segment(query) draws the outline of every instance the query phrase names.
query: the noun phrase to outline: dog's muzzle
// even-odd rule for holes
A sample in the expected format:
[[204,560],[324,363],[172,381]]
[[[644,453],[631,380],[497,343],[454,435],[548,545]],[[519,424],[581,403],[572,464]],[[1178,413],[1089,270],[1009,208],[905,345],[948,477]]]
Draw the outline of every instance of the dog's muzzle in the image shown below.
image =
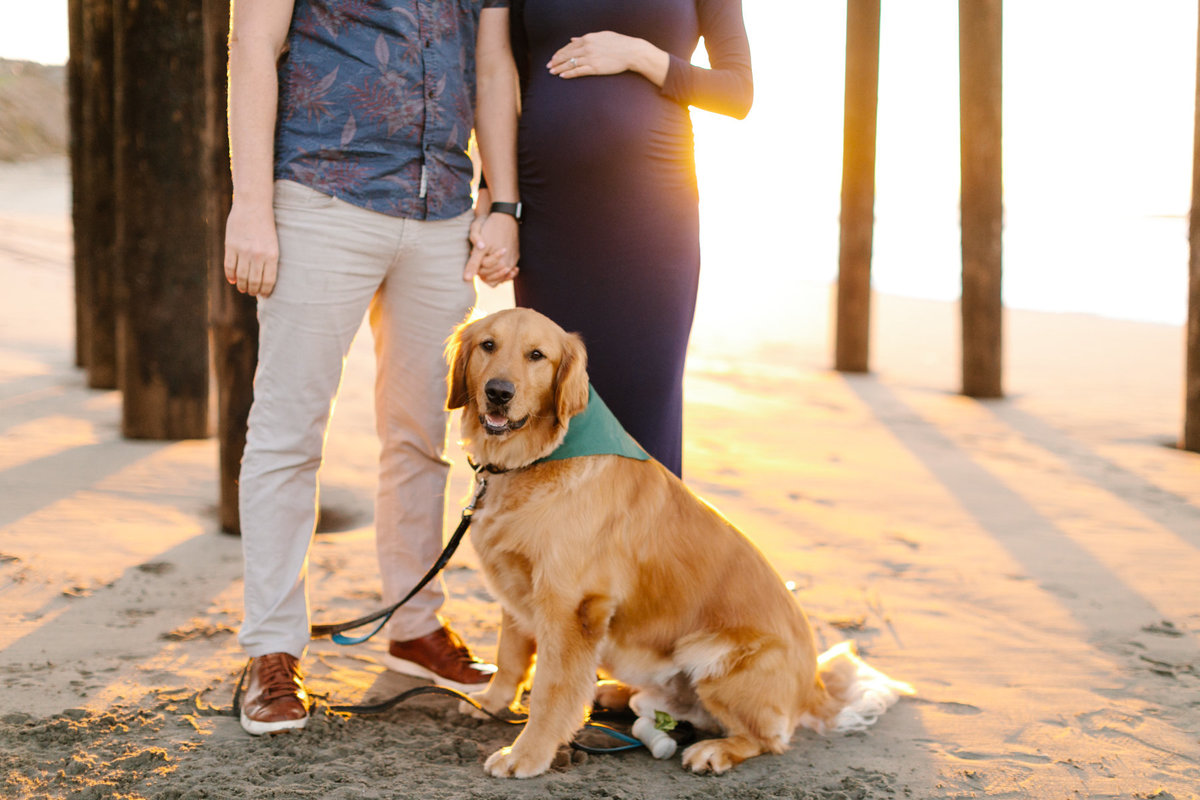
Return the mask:
[[528,415],[520,420],[511,420],[507,413],[507,406],[515,394],[515,387],[510,381],[494,378],[487,381],[484,388],[484,394],[487,399],[487,410],[479,415],[479,421],[489,435],[501,435],[508,432],[521,429],[529,420]]

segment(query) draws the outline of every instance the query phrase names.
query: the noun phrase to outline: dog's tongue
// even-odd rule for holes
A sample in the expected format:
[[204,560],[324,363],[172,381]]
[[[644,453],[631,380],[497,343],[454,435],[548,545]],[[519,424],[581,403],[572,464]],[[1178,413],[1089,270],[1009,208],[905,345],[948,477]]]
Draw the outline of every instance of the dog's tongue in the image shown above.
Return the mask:
[[486,419],[489,425],[494,428],[500,428],[505,427],[508,423],[508,419],[505,415],[491,414],[487,414]]

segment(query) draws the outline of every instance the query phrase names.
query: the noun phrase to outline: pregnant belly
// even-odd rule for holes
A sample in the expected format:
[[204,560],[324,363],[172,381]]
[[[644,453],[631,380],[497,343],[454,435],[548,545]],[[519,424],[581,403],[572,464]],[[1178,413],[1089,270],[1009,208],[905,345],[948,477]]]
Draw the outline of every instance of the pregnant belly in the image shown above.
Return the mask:
[[604,175],[614,170],[628,175],[653,170],[659,179],[675,171],[693,172],[693,143],[690,119],[686,108],[661,95],[659,89],[640,76],[628,73],[618,75],[590,77],[566,80],[549,75],[533,77],[525,100],[520,126],[520,154],[523,179],[542,180],[565,173],[584,180],[590,174]]

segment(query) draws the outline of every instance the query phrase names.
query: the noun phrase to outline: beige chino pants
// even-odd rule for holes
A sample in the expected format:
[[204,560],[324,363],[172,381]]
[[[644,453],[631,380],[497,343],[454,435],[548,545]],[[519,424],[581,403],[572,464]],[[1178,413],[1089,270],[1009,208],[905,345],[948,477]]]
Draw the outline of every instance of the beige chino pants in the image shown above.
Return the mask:
[[[445,453],[447,430],[444,345],[454,326],[467,316],[475,300],[474,286],[460,279],[468,254],[469,213],[450,220],[422,221],[397,218],[366,210],[287,180],[275,184],[275,210],[280,248],[278,279],[272,295],[258,300],[260,331],[259,355],[240,482],[240,510],[245,567],[244,619],[238,639],[250,656],[282,651],[301,657],[309,639],[307,568],[318,503],[318,475],[327,431],[346,356],[365,313],[369,311],[376,352],[375,414],[381,450],[375,514],[376,538],[384,605],[396,602],[417,583],[441,552],[443,509],[449,466]],[[407,640],[428,634],[440,626],[436,614],[445,597],[439,578],[398,611],[384,632],[390,639]]]

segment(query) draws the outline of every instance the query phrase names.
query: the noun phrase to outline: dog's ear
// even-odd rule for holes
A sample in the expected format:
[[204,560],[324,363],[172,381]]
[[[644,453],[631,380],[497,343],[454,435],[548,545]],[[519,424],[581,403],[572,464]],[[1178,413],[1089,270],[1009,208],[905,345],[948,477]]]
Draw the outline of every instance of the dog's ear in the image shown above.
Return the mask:
[[579,334],[569,333],[565,334],[563,356],[559,364],[555,379],[555,406],[557,422],[561,425],[567,420],[585,410],[588,403],[588,386],[586,349]]
[[475,325],[469,321],[459,325],[448,340],[446,351],[446,357],[449,364],[449,371],[447,380],[448,388],[446,404],[447,411],[465,407],[469,401],[469,393],[467,385],[467,369],[474,342],[473,332]]

